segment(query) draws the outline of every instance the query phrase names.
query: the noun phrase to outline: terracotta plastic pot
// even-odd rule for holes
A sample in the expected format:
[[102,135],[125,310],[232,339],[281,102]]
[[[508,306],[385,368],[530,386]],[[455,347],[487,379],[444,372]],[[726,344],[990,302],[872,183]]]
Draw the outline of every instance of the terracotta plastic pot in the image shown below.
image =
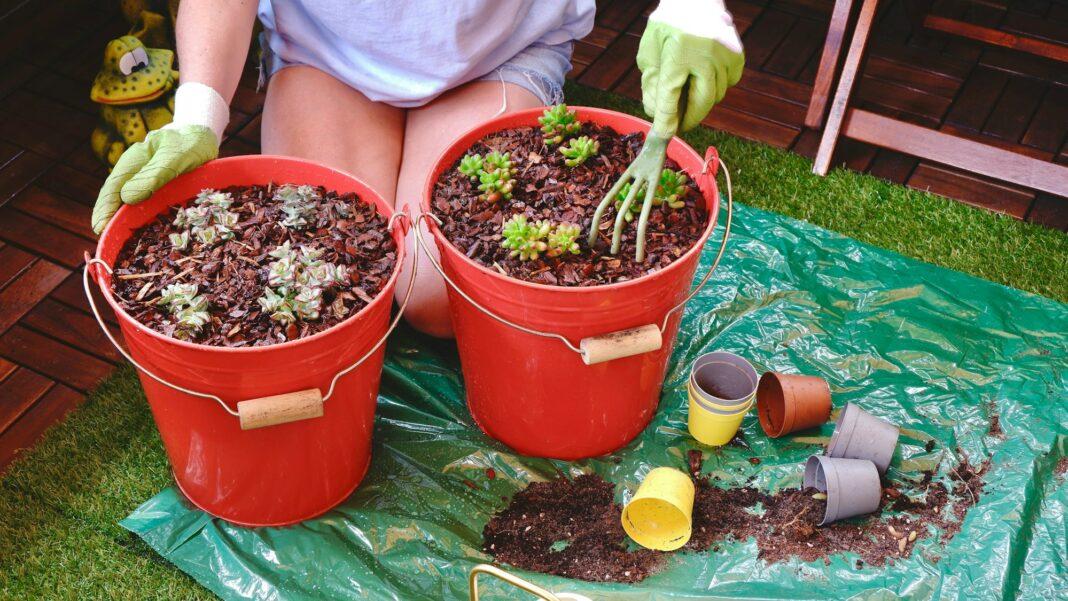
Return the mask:
[[767,372],[761,377],[757,391],[758,412],[762,428],[769,437],[776,438],[789,433],[820,425],[829,419],[831,408],[831,396],[829,386],[826,381],[819,377],[783,374],[774,372]]
[[878,509],[882,490],[878,471],[870,460],[835,458],[817,455],[808,459],[805,468],[803,486],[813,488],[827,494],[825,513],[820,525],[826,525],[842,519],[872,513]]
[[[672,311],[686,300],[702,248],[714,228],[719,205],[714,176],[719,164],[713,148],[705,160],[677,137],[669,143],[668,155],[698,183],[711,219],[695,246],[666,268],[629,282],[593,287],[565,287],[536,284],[507,277],[470,259],[444,237],[431,218],[426,221],[440,251],[442,271],[448,282],[451,315],[461,361],[469,409],[480,429],[524,455],[575,459],[606,454],[626,444],[642,431],[656,411],[667,362],[673,346],[681,311]],[[476,141],[493,132],[518,127],[535,126],[543,108],[502,115],[462,135],[441,155],[426,181],[422,210],[428,213],[435,183]],[[648,334],[660,342],[655,350],[588,365],[584,340],[646,325],[634,334],[648,342]],[[611,127],[621,134],[649,131],[649,122],[608,110],[576,107],[578,119]]]
[[[190,501],[210,514],[240,524],[257,526],[290,524],[322,514],[344,500],[359,484],[369,465],[374,415],[384,350],[381,343],[388,332],[393,293],[405,248],[400,224],[391,232],[398,249],[397,268],[376,298],[359,312],[330,329],[302,339],[264,347],[228,348],[195,344],[167,337],[137,322],[122,309],[111,292],[110,267],[131,233],[171,206],[195,196],[203,188],[278,182],[321,185],[341,193],[354,192],[388,218],[393,212],[378,194],[354,177],[314,163],[281,157],[251,156],[216,160],[173,180],[142,204],[122,207],[103,232],[92,265],[92,274],[116,315],[132,360],[148,371],[138,371],[177,482]],[[238,402],[278,395],[289,401],[300,390],[306,403],[283,405],[280,410],[301,412],[279,419],[322,414],[318,417],[252,429],[257,412],[262,417],[278,399],[238,406]],[[347,374],[335,377],[362,357],[364,361]],[[327,398],[320,404],[314,403],[319,394]],[[187,390],[182,392],[154,378]]]
[[899,435],[899,428],[893,424],[874,416],[852,403],[847,403],[836,421],[836,427],[825,453],[831,457],[866,459],[873,462],[881,474],[886,472],[893,456]]

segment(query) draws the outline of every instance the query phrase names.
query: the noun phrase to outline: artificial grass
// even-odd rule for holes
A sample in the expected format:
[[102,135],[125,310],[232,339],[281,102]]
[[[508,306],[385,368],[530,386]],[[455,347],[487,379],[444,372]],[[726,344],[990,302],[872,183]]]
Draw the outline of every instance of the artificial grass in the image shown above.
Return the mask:
[[[116,522],[171,482],[164,452],[133,370],[123,367],[99,387],[78,412],[53,429],[0,480],[0,599],[49,598],[210,598],[211,594],[158,556]],[[714,143],[731,168],[738,201],[786,214],[901,253],[1061,300],[1068,300],[1068,277],[1062,266],[1068,263],[1068,236],[844,170],[837,170],[825,179],[811,174],[808,160],[761,144],[744,141],[703,128],[686,136],[698,150]],[[638,104],[609,94],[570,85],[568,92],[571,103],[605,106],[637,114]]]

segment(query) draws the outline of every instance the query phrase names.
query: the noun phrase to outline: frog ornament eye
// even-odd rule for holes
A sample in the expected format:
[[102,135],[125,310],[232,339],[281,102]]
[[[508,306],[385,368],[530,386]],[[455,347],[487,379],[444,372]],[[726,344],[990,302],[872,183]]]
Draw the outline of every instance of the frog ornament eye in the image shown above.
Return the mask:
[[137,47],[122,55],[119,61],[119,68],[123,75],[128,75],[141,70],[148,66],[148,55],[143,47]]

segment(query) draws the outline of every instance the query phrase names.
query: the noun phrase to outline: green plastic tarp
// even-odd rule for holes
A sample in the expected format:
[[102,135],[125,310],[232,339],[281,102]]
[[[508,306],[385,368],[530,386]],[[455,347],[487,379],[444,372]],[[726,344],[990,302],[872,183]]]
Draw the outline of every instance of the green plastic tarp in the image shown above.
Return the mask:
[[[759,370],[819,375],[830,381],[836,410],[850,400],[904,428],[889,479],[915,478],[918,471],[938,464],[938,478],[946,477],[959,449],[974,463],[992,457],[984,493],[966,517],[960,532],[945,546],[934,536],[919,540],[910,556],[882,567],[854,569],[855,557],[845,553],[824,561],[768,564],[758,558],[754,540],[726,542],[714,552],[674,554],[663,571],[636,585],[593,583],[516,571],[553,592],[576,592],[598,600],[907,598],[928,599],[1054,598],[1068,590],[1065,507],[1068,485],[1055,467],[1065,456],[1068,425],[1068,305],[913,260],[789,218],[741,206],[726,256],[712,283],[688,305],[655,419],[635,441],[610,457],[569,463],[521,457],[478,431],[468,414],[454,345],[402,330],[390,340],[380,395],[371,469],[361,487],[342,505],[322,517],[293,527],[251,529],[234,526],[193,509],[173,487],[158,494],[121,522],[172,563],[224,599],[467,599],[469,569],[492,559],[481,551],[481,530],[494,511],[531,481],[592,471],[617,484],[617,496],[625,500],[652,466],[686,467],[686,451],[699,447],[686,432],[685,385],[688,364],[704,351],[728,350],[749,358]],[[821,450],[834,425],[775,440],[766,437],[752,413],[741,426],[751,450],[734,446],[706,452],[704,471],[719,476],[724,486],[750,484],[768,492],[800,485],[803,460]],[[486,580],[483,599],[530,598],[502,583]],[[988,435],[991,412],[999,412],[1004,438]],[[704,253],[702,268],[710,261],[721,227]]]

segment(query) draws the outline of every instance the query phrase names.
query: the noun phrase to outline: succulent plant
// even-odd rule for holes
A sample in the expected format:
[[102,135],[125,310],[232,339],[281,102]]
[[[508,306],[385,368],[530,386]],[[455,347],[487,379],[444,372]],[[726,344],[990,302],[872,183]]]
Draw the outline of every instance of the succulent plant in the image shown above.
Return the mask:
[[478,173],[478,190],[482,190],[482,200],[491,203],[495,203],[501,200],[512,201],[512,191],[517,184],[512,169],[512,157],[507,153],[491,152],[483,161],[483,170]]
[[533,223],[529,223],[525,215],[518,214],[505,221],[502,227],[502,247],[512,250],[509,255],[524,261],[537,259],[540,253],[545,251],[548,247],[545,239],[550,232],[551,226],[548,221],[542,220]]
[[568,223],[557,224],[548,235],[547,240],[547,256],[552,257],[560,256],[567,253],[574,254],[579,254],[581,250],[577,241],[581,233],[580,226]]
[[281,223],[286,227],[293,229],[304,229],[315,217],[321,198],[313,186],[303,185],[286,184],[278,187],[271,199],[281,203],[281,210],[286,216]]
[[257,299],[260,306],[264,313],[268,314],[271,319],[287,325],[296,321],[296,319],[287,290],[283,288],[281,293],[276,292],[270,288],[264,288],[264,295]]
[[581,129],[581,123],[577,120],[575,112],[569,110],[565,104],[559,104],[545,110],[542,116],[538,119],[543,135],[546,144],[560,144],[567,137],[577,134]]
[[683,200],[688,190],[686,186],[688,178],[684,172],[667,169],[663,169],[661,173],[654,197],[661,203],[666,203],[671,209],[678,209],[686,206]]
[[269,314],[271,319],[287,325],[298,320],[314,320],[320,317],[324,289],[341,285],[349,279],[346,266],[326,262],[321,259],[323,251],[302,246],[295,250],[288,241],[268,253],[276,259],[268,265],[268,286],[258,301],[264,312]]
[[[644,183],[636,196],[634,200],[629,207],[624,217],[627,222],[631,222],[636,216],[640,214],[642,208],[645,188]],[[625,200],[630,193],[632,186],[632,182],[626,182],[616,195],[615,205],[617,210],[621,209]],[[656,203],[654,198],[654,205]]]
[[474,153],[464,156],[461,160],[458,169],[462,174],[478,181],[480,173],[483,169],[483,157],[479,154]]
[[211,319],[207,309],[208,302],[204,296],[198,294],[198,286],[194,284],[183,284],[177,283],[168,285],[161,290],[159,304],[167,309],[176,324],[176,335],[183,338],[187,337],[199,331]]
[[599,152],[599,142],[586,136],[571,139],[568,144],[559,148],[560,153],[565,157],[565,164],[569,167],[574,167],[583,163],[589,158]]
[[178,250],[184,250],[188,247],[189,241],[189,231],[181,231],[183,232],[169,234],[169,239],[173,247]]
[[219,242],[233,238],[238,225],[239,214],[228,210],[233,202],[231,194],[210,189],[204,189],[194,198],[194,205],[179,209],[172,224],[185,230],[168,236],[176,249],[183,250],[188,247],[190,236],[202,244],[211,246]]

